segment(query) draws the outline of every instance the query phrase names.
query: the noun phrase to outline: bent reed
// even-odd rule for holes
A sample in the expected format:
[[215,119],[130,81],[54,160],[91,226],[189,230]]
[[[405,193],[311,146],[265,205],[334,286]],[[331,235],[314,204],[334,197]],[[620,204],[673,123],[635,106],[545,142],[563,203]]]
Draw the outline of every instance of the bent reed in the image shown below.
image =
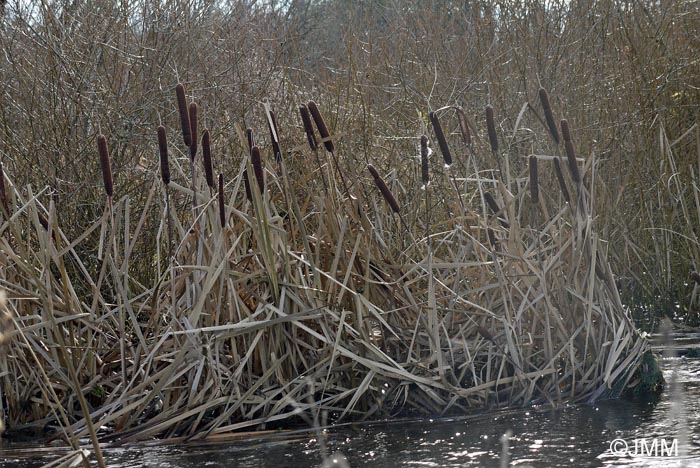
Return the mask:
[[[559,157],[534,156],[505,164],[508,175],[494,169],[511,157],[504,137],[499,150],[493,107],[486,108],[488,138],[475,138],[460,107],[456,118],[429,116],[448,170],[430,158],[427,135],[416,137],[415,179],[398,175],[386,160],[355,168],[343,156],[351,152],[321,117],[322,99],[294,106],[303,120],[287,136],[273,119],[273,142],[255,141],[240,128],[230,145],[243,157],[212,159],[210,146],[225,147],[210,127],[197,142],[198,104],[186,102],[184,85],[176,85],[176,106],[186,150],[167,143],[165,126],[154,125],[153,180],[143,206],[137,208],[112,185],[107,137],[97,137],[110,208],[77,239],[68,239],[61,227],[64,222],[47,193],[17,186],[6,169],[0,185],[0,288],[7,291],[3,349],[0,353],[0,397],[10,431],[59,424],[59,436],[73,444],[96,428],[100,442],[125,443],[156,437],[216,438],[239,431],[286,427],[316,419],[319,412],[327,412],[333,421],[374,419],[406,415],[460,414],[473,409],[589,401],[616,396],[637,382],[632,377],[649,346],[622,305],[607,258],[607,247],[598,237],[589,212],[592,159],[576,160],[569,126],[561,122],[570,173],[561,172]],[[154,284],[141,284],[129,275],[134,246],[152,212],[161,212],[157,249],[149,261],[158,273]],[[94,232],[99,232],[99,272],[90,275],[78,247]],[[205,178],[189,168],[200,143],[204,152]],[[214,163],[237,166],[235,177],[225,179]],[[329,155],[319,156],[312,118]],[[76,394],[83,395],[89,407],[87,416],[75,402]],[[568,185],[575,186],[576,203],[569,203]],[[548,115],[544,132],[557,132]],[[431,197],[417,196],[430,183]],[[430,210],[430,225],[420,216]]]

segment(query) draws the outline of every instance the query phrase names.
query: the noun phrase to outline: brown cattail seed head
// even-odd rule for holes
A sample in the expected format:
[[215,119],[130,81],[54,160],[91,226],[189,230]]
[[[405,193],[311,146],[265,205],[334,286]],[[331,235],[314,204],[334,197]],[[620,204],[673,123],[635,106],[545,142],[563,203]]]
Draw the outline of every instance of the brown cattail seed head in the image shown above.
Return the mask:
[[252,151],[253,146],[255,146],[254,134],[252,128],[247,128],[246,131],[246,137],[249,149],[249,151]]
[[178,107],[181,123],[184,144],[189,147],[191,143],[191,132],[189,112],[186,99],[184,86],[179,82],[176,87],[176,94]]
[[224,183],[223,174],[220,173],[218,177],[218,191],[219,213],[221,228],[225,227],[226,221],[225,211],[224,190]]
[[9,207],[5,184],[3,166],[0,161],[0,204],[2,208],[5,212],[5,214],[9,216],[10,212]]
[[428,146],[429,142],[427,136],[423,135],[420,140],[421,150],[421,168],[422,182],[424,187],[428,186],[430,182],[429,173],[429,163],[428,159],[430,150]]
[[530,193],[533,204],[537,204],[539,201],[538,172],[538,162],[536,156],[530,156],[529,159],[530,185]]
[[555,172],[564,200],[568,203],[570,203],[570,197],[563,173],[558,159],[554,159],[554,164]]
[[264,173],[261,156],[258,146],[253,146],[251,150],[251,162],[258,185],[261,193],[264,193]]
[[203,161],[206,181],[208,186],[213,189],[215,187],[214,182],[213,169],[211,156],[210,139],[210,135],[208,129],[205,129],[203,133],[202,138]]
[[433,127],[437,141],[441,151],[446,166],[450,166],[452,163],[452,157],[442,128],[439,120],[437,116],[434,112],[429,112],[429,118]]
[[307,103],[308,109],[315,123],[321,137],[324,141],[324,146],[328,152],[334,152],[334,146],[332,140],[330,140],[330,134],[325,122],[320,112],[316,103],[312,100]]
[[170,175],[168,153],[167,137],[166,128],[162,125],[157,128],[158,143],[160,156],[160,167],[161,175],[163,182],[166,186],[170,183]]
[[568,122],[566,119],[562,119],[560,123],[565,143],[565,147],[568,163],[570,173],[572,180],[576,183],[580,183],[581,179],[576,158],[575,150],[571,138]]
[[190,155],[192,162],[195,159],[198,147],[198,107],[196,103],[192,102],[189,106],[189,113],[191,134]]
[[305,105],[300,105],[299,110],[307,140],[312,151],[315,151],[317,148],[317,144],[314,131],[311,122],[311,118],[308,109]]
[[282,157],[281,150],[279,144],[279,138],[278,127],[275,114],[273,111],[270,111],[270,121],[272,122],[268,121],[273,152],[276,162],[280,162]]
[[690,278],[695,284],[700,285],[700,273],[699,273],[696,271],[691,271],[690,274]]
[[387,185],[376,170],[370,163],[367,167],[373,177],[375,183],[392,210],[396,213],[400,213],[400,207]]
[[[488,192],[484,192],[484,198],[487,204],[495,216],[501,210],[493,196]],[[509,223],[506,220],[499,218],[499,222],[503,227],[508,228],[510,227]]]
[[552,110],[548,94],[544,88],[540,88],[538,93],[539,97],[544,113],[546,122],[550,132],[551,137],[557,145],[560,143],[560,139],[556,124],[554,119]]
[[463,141],[466,146],[471,146],[472,144],[471,134],[466,116],[462,108],[460,106],[456,109],[461,133]]
[[243,172],[243,179],[246,196],[246,198],[250,201],[252,201],[252,193],[248,176],[247,168]]
[[109,155],[106,138],[100,134],[97,138],[98,150],[102,172],[104,185],[107,196],[111,198],[113,195],[113,183],[110,160]]
[[494,115],[494,110],[492,106],[488,105],[485,112],[486,116],[487,130],[489,140],[491,148],[493,152],[498,152],[498,140],[496,130],[495,120]]

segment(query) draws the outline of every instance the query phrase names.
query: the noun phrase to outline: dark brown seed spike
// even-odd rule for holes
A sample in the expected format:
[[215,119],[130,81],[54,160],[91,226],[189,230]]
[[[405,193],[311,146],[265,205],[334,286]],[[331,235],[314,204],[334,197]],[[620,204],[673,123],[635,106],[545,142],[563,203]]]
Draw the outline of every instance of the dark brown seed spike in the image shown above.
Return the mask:
[[113,195],[113,182],[108,148],[106,138],[102,135],[98,135],[97,139],[98,149],[103,178],[103,182],[107,196],[111,198]]
[[532,203],[536,205],[539,201],[538,173],[538,162],[536,156],[530,156],[529,161],[530,183],[530,192]]
[[562,119],[560,124],[561,124],[562,133],[564,137],[565,144],[565,148],[567,157],[569,169],[572,180],[576,183],[580,183],[581,179],[577,161],[575,151],[571,137],[568,122],[564,119]]
[[255,176],[261,193],[264,193],[264,188],[265,184],[264,179],[264,173],[261,156],[258,146],[253,146],[251,150],[251,163],[253,167]]
[[486,114],[487,131],[490,144],[491,148],[493,152],[498,152],[498,140],[496,130],[495,119],[494,114],[494,110],[492,106],[488,105],[485,112]]
[[178,107],[181,123],[184,144],[189,147],[191,143],[191,132],[190,121],[184,86],[179,82],[176,87],[176,94]]
[[299,110],[307,140],[312,151],[315,151],[317,148],[317,144],[314,131],[311,122],[311,118],[308,109],[305,105],[300,105]]
[[450,150],[442,128],[438,116],[433,112],[429,112],[429,118],[433,127],[436,138],[442,154],[444,159],[445,165],[450,166],[452,163],[452,158]]
[[308,110],[311,114],[319,133],[322,139],[324,139],[324,146],[328,152],[334,152],[334,146],[332,140],[330,140],[330,133],[327,127],[322,115],[319,110],[317,104],[312,100],[307,103]]
[[160,166],[161,176],[163,183],[167,186],[170,182],[170,175],[168,154],[167,135],[166,128],[163,126],[159,126],[157,130],[159,150],[160,156]]
[[695,284],[700,285],[700,273],[699,273],[696,271],[691,271],[690,276],[690,278]]
[[246,196],[246,198],[250,201],[252,201],[252,193],[248,176],[247,170],[246,168],[243,172],[243,179]]
[[211,156],[210,139],[210,134],[207,128],[203,132],[202,139],[203,161],[206,181],[208,186],[213,189],[215,188],[214,182],[213,169]]
[[249,151],[252,151],[253,146],[255,146],[254,134],[252,128],[247,128],[246,131],[246,137],[249,149]]
[[400,207],[392,193],[385,182],[376,170],[370,163],[367,167],[373,177],[375,183],[392,210],[396,213],[400,213]]
[[198,107],[196,103],[192,102],[189,106],[189,113],[191,134],[190,155],[192,161],[194,161],[197,153],[198,147]]
[[538,93],[539,97],[544,113],[546,122],[550,132],[551,137],[557,145],[560,143],[560,139],[556,124],[554,119],[550,101],[547,91],[543,88],[540,88]]
[[225,227],[226,223],[225,209],[224,188],[224,183],[223,174],[220,173],[218,177],[218,193],[219,213],[221,228]]
[[428,148],[429,141],[426,135],[422,135],[420,140],[421,148],[421,166],[422,182],[425,187],[427,187],[430,181],[429,172],[429,163],[428,159],[429,153],[429,146]]
[[497,214],[500,210],[500,208],[497,203],[493,196],[492,196],[490,192],[484,192],[484,198],[487,204],[494,214]]

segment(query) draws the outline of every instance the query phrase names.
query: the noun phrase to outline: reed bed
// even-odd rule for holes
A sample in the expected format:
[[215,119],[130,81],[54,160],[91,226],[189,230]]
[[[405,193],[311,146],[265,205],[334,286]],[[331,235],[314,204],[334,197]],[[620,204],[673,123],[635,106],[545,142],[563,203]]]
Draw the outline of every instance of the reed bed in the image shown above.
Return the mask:
[[[386,160],[358,168],[345,156],[351,152],[321,117],[322,100],[297,107],[304,121],[286,139],[273,118],[268,119],[273,142],[253,141],[252,132],[239,131],[232,144],[240,156],[222,163],[233,167],[234,177],[213,181],[216,129],[204,130],[205,178],[193,170],[197,147],[197,103],[186,104],[184,86],[176,91],[183,141],[167,143],[164,126],[153,132],[153,176],[144,206],[135,208],[112,181],[106,137],[97,138],[107,197],[104,214],[75,239],[66,238],[61,217],[47,193],[19,187],[6,170],[2,183],[4,212],[0,214],[0,288],[7,292],[0,356],[0,390],[8,428],[18,431],[51,423],[61,427],[57,435],[76,447],[80,438],[91,434],[102,442],[121,444],[154,437],[212,438],[235,432],[314,423],[322,412],[333,421],[412,415],[460,414],[471,409],[591,401],[615,396],[636,383],[635,371],[648,347],[620,301],[605,243],[597,235],[591,212],[595,159],[567,155],[570,173],[554,172],[560,156],[532,156],[522,164],[508,163],[507,137],[498,145],[492,107],[487,109],[488,139],[471,139],[481,129],[471,128],[458,108],[459,143],[447,129],[455,121],[431,115],[443,155],[450,154],[450,177],[429,171],[428,137],[417,138],[416,178],[400,180]],[[130,275],[134,246],[153,210],[162,213],[151,263],[157,274],[153,284],[141,284]],[[93,233],[99,233],[99,269],[91,275],[78,253]],[[559,192],[574,186],[571,205]],[[503,158],[508,174],[493,172]],[[317,144],[310,115],[322,137]],[[562,127],[565,143],[576,142]],[[319,155],[320,142],[332,158]],[[191,200],[194,210],[177,210]]]

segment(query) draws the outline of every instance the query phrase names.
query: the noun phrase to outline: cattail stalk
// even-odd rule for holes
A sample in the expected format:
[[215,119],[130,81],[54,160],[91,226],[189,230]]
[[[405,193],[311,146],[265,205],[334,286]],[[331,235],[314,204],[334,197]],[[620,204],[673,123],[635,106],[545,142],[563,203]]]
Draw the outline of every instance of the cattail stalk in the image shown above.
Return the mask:
[[176,95],[182,130],[184,144],[189,147],[191,143],[191,130],[189,113],[186,98],[184,84],[178,83],[176,87]]
[[218,177],[218,193],[219,215],[220,219],[221,227],[224,228],[226,224],[225,206],[224,191],[224,182],[223,175],[221,172]]
[[324,145],[327,151],[333,153],[334,151],[334,146],[332,141],[330,138],[330,133],[327,127],[324,119],[318,108],[317,104],[312,100],[307,103],[307,107],[314,121],[320,135],[323,140],[324,138]]
[[210,138],[210,133],[206,128],[203,133],[202,138],[203,161],[206,181],[208,186],[211,190],[215,188],[214,181],[212,161],[211,157]]
[[106,138],[102,135],[98,135],[97,140],[99,157],[102,171],[103,181],[106,193],[109,198],[113,198],[113,181],[110,161],[108,148]]
[[569,204],[571,202],[569,193],[561,167],[559,160],[555,158],[554,163],[555,172],[558,182],[561,191],[565,201]]
[[579,171],[574,148],[569,128],[568,122],[565,118],[560,121],[561,129],[565,144],[565,148],[571,177],[573,181],[577,184],[581,182],[580,172]]
[[4,210],[6,216],[10,216],[10,212],[8,200],[5,184],[4,176],[4,172],[2,162],[0,162],[0,204]]
[[191,160],[194,161],[195,159],[198,147],[198,106],[195,102],[191,102],[189,106],[189,114],[191,134],[190,155]]
[[550,101],[547,91],[541,87],[538,92],[541,105],[543,109],[546,122],[551,136],[556,145],[559,145],[560,139],[556,124],[554,119]]
[[536,156],[530,156],[529,159],[530,186],[530,192],[532,203],[536,205],[539,203],[539,198],[538,175],[538,162]]
[[263,194],[265,189],[264,172],[261,156],[258,146],[253,146],[251,150],[251,164],[253,168],[254,172],[261,194]]
[[438,117],[435,112],[429,112],[429,118],[433,127],[437,141],[441,151],[446,166],[450,166],[452,163],[452,158],[450,150],[445,136]]
[[400,207],[392,193],[389,188],[385,182],[374,167],[370,164],[368,164],[367,167],[374,179],[375,184],[378,188],[382,194],[385,200],[391,208],[395,213],[400,213]]
[[426,135],[422,135],[420,140],[421,150],[421,167],[422,183],[426,189],[430,182],[429,171],[429,163],[428,158],[429,154],[428,139]]
[[160,125],[157,130],[158,142],[160,157],[160,168],[161,176],[163,183],[167,186],[171,182],[170,175],[168,152],[167,137],[166,127]]

